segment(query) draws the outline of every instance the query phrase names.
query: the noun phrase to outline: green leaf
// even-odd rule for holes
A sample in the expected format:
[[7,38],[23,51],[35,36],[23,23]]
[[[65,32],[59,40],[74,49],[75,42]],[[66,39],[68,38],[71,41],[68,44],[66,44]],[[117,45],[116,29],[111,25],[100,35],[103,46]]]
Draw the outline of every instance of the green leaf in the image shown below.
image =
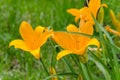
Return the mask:
[[96,65],[102,72],[103,73],[106,80],[111,80],[111,77],[109,72],[105,65],[92,53],[91,52],[92,56],[90,56],[90,60],[93,61]]

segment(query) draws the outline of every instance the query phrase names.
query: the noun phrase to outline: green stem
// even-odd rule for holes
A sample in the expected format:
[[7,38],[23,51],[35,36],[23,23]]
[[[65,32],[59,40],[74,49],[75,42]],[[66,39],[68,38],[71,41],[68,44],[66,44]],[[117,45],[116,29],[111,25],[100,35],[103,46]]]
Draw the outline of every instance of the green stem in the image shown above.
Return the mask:
[[49,77],[49,73],[44,63],[40,57],[40,62],[41,62],[43,67],[46,72],[46,73]]

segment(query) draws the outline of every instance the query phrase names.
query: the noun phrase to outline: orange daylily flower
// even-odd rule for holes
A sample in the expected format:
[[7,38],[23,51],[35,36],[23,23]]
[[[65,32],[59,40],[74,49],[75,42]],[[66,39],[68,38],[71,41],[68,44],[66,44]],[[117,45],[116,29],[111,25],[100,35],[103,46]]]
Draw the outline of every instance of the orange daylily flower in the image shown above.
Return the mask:
[[[92,25],[94,22],[94,21],[92,17],[92,16],[93,15],[96,19],[97,13],[100,7],[103,6],[108,7],[106,6],[108,5],[104,4],[101,5],[101,0],[90,0],[88,4],[88,7],[84,7],[80,9],[74,9],[76,8],[68,9],[67,12],[73,15],[74,17],[75,15],[75,20],[77,23],[78,19],[84,20],[87,21],[85,20],[90,21],[91,21]],[[92,14],[91,16],[91,12]]]
[[69,32],[54,32],[54,35],[52,36],[57,44],[59,44],[62,48],[66,49],[58,53],[57,57],[57,61],[58,60],[63,57],[67,55],[72,53],[75,54],[82,55],[84,54],[87,47],[87,46],[92,45],[97,45],[95,46],[100,47],[100,45],[99,41],[95,38],[91,38],[87,36],[82,35],[74,33],[69,33],[72,32],[77,32],[86,34],[91,35],[93,34],[93,26],[89,23],[91,22],[86,22],[84,26],[84,27],[77,28],[77,27],[71,24],[67,27],[67,31]]
[[18,48],[23,50],[26,51],[30,52],[35,58],[39,59],[40,57],[39,51],[40,53],[40,47],[46,42],[48,38],[52,33],[52,31],[50,31],[47,29],[41,26],[38,26],[34,29],[36,30],[33,30],[30,24],[24,21],[23,21],[20,26],[19,30],[21,37],[22,35],[23,40],[19,39],[14,40],[10,42],[9,46],[15,46],[15,48]]
[[93,21],[91,13],[88,7],[85,7],[80,9],[71,8],[73,9],[68,9],[67,12],[73,15],[74,17],[75,15],[75,22],[76,22],[80,19],[86,21],[91,21],[92,20]]

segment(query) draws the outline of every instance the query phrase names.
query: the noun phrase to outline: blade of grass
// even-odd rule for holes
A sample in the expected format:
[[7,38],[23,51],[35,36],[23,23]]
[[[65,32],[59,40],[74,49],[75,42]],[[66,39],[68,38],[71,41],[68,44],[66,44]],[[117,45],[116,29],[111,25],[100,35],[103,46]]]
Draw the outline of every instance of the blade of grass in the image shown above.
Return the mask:
[[111,80],[110,72],[108,68],[107,69],[106,65],[104,65],[100,59],[96,57],[96,55],[89,50],[89,53],[93,56],[90,56],[90,60],[94,62],[97,66],[103,73],[106,79],[107,80]]
[[49,73],[42,59],[40,57],[40,61],[47,75],[49,76]]
[[[113,77],[117,78],[115,79],[118,80],[119,78],[119,72],[120,74],[119,69],[119,65],[117,57],[118,56],[114,53],[116,52],[114,48],[111,47],[113,46],[110,46],[111,48],[113,59],[113,63],[112,61],[113,66],[112,64],[114,75]],[[114,45],[114,43],[112,39],[108,33],[104,28],[105,27],[101,26],[94,18],[94,20],[96,24],[96,28],[98,28],[100,34],[100,38],[101,38],[103,44],[105,41],[105,40],[103,36],[102,32],[104,32],[104,35],[105,33],[108,39],[110,41],[108,42]]]
[[80,64],[81,67],[86,80],[92,80],[91,74],[90,73],[88,69],[85,64],[84,65],[81,61]]
[[74,73],[75,72],[72,66],[71,66],[66,58],[62,58],[62,59],[69,69],[70,71]]

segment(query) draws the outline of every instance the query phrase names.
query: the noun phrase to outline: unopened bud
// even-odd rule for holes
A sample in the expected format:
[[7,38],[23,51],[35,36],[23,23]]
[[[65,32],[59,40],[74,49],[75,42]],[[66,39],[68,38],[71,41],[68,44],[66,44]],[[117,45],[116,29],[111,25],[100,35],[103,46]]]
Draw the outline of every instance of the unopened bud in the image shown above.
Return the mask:
[[104,18],[104,11],[103,7],[101,7],[98,13],[97,19],[100,24],[103,24]]
[[[55,75],[56,73],[55,69],[53,68],[55,67],[50,67],[50,75]],[[57,77],[53,77],[53,78],[50,79],[52,80],[58,80],[58,78]]]

